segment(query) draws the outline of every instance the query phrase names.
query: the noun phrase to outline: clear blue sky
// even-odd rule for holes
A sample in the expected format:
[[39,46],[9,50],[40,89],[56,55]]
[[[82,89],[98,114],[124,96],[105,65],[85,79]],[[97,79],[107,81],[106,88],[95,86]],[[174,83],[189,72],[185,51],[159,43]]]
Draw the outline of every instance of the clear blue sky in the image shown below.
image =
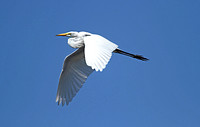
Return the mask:
[[[10,0],[0,0],[0,63],[0,126],[3,127],[115,127],[199,127],[200,123],[200,43],[200,0],[131,0],[127,1],[121,0],[103,0],[99,1],[91,0],[22,0],[18,1]],[[58,106],[55,101],[59,76],[61,71],[64,58],[74,50],[66,44],[67,38],[56,37],[55,35],[63,32],[72,31],[86,31],[99,34],[119,45],[119,48],[137,54],[141,54],[150,59],[150,62],[143,62],[116,54],[113,54],[111,61],[103,72],[96,72],[91,75],[68,107]]]

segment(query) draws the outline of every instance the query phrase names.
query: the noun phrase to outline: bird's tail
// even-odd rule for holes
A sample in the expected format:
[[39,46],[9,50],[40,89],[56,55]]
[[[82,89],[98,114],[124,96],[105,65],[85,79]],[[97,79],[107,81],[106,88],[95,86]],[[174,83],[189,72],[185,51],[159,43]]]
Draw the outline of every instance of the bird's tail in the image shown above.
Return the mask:
[[140,59],[138,60],[146,61],[150,59],[144,57],[140,55],[135,55],[121,50],[117,48],[118,49],[116,49],[112,52],[121,54],[132,57],[133,58]]

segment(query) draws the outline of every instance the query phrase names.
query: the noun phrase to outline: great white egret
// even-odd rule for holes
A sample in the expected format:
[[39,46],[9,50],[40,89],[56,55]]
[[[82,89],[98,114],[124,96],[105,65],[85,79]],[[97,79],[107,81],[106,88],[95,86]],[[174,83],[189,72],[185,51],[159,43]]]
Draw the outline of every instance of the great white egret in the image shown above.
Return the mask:
[[139,55],[136,55],[129,53],[123,51],[118,48],[118,45],[115,44],[101,36],[96,34],[92,34],[87,32],[72,32],[74,31],[56,35],[57,36],[63,36],[70,37],[68,40],[68,44],[73,48],[79,48],[71,54],[65,58],[62,71],[59,79],[59,83],[57,91],[56,102],[58,102],[58,106],[61,102],[62,103],[62,107],[66,102],[66,106],[67,105],[71,102],[73,98],[82,86],[84,82],[85,82],[87,78],[94,70],[98,71],[102,71],[105,68],[109,61],[112,55],[112,53],[117,53],[125,55],[144,61],[149,60]]

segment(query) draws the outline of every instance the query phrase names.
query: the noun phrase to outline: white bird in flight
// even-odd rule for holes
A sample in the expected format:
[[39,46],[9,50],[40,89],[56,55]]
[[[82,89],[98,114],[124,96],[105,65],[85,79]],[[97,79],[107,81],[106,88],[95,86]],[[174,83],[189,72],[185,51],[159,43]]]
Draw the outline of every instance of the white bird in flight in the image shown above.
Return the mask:
[[67,105],[71,102],[73,98],[82,86],[84,82],[85,82],[87,78],[94,70],[97,71],[101,71],[105,68],[109,61],[112,55],[112,53],[117,53],[129,56],[143,61],[147,61],[148,59],[143,57],[139,55],[135,55],[130,53],[125,52],[119,49],[118,46],[105,38],[99,35],[86,32],[77,32],[71,31],[73,32],[69,32],[61,34],[55,35],[58,36],[63,36],[70,37],[68,40],[68,44],[73,48],[79,48],[71,54],[65,58],[62,71],[60,75],[58,88],[57,91],[56,102],[58,102],[58,106],[61,102],[62,103],[62,107],[66,102],[66,106]]

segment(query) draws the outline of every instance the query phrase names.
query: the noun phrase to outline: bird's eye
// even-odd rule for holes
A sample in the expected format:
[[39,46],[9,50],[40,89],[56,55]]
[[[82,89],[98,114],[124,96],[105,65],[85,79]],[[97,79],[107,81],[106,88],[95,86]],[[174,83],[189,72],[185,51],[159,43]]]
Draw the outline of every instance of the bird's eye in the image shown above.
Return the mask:
[[85,36],[92,36],[89,34],[85,34]]

